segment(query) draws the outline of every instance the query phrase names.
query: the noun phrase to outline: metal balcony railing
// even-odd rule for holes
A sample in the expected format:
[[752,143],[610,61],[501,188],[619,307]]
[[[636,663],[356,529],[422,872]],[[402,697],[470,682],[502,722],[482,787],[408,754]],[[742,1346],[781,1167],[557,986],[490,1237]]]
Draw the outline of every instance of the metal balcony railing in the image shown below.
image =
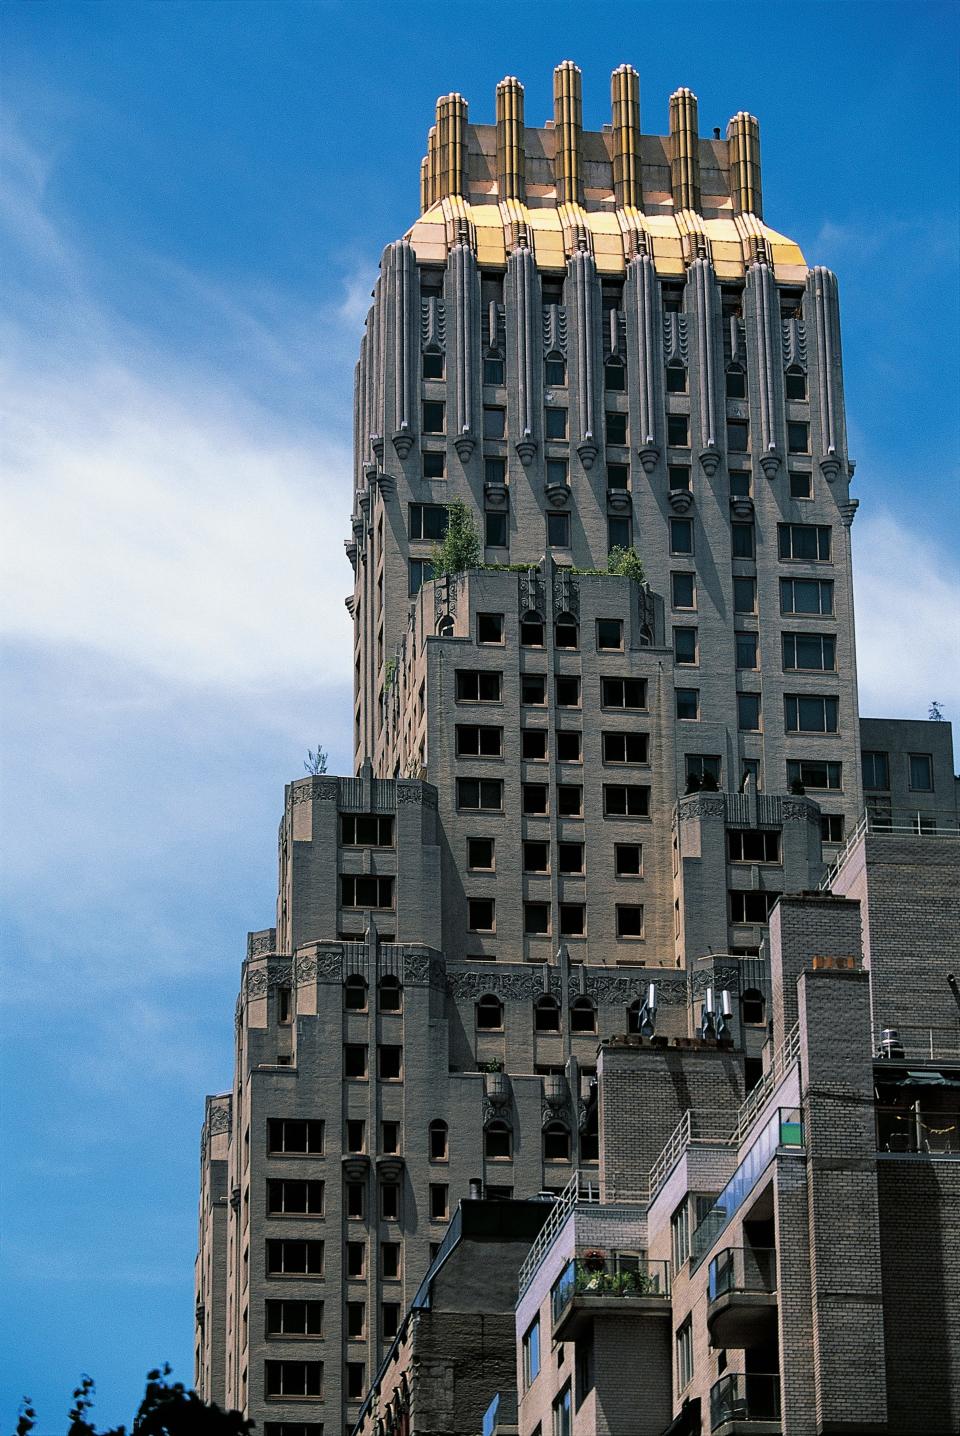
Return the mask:
[[691,1243],[691,1272],[696,1269],[752,1190],[757,1180],[777,1151],[784,1148],[801,1151],[804,1145],[804,1130],[801,1110],[797,1108],[777,1108],[760,1130],[720,1195],[692,1234]]
[[577,1295],[615,1299],[670,1298],[670,1270],[668,1261],[651,1260],[639,1253],[586,1249],[567,1264],[551,1293],[552,1318],[555,1326],[570,1302]]
[[880,1106],[876,1108],[876,1134],[877,1150],[881,1152],[932,1155],[960,1154],[960,1113],[956,1110],[940,1110],[917,1102],[908,1107]]
[[864,813],[848,837],[830,869],[820,883],[820,888],[829,891],[846,861],[850,851],[864,834],[884,834],[896,836],[957,837],[960,832],[960,820],[955,810],[925,810],[883,807],[874,802]]
[[[937,1026],[922,1026],[916,1025],[898,1026],[893,1021],[874,1028],[873,1036],[873,1050],[878,1056],[893,1057],[910,1061],[960,1061],[960,1023]],[[884,1036],[888,1033],[896,1033],[896,1038],[889,1043]]]
[[711,1430],[715,1431],[728,1422],[779,1422],[781,1414],[779,1373],[765,1373],[727,1372],[712,1386],[710,1396],[710,1410]]
[[713,1302],[720,1297],[731,1293],[752,1292],[771,1294],[776,1291],[776,1253],[774,1249],[728,1247],[720,1251],[710,1262],[708,1281],[708,1299]]
[[552,1207],[551,1213],[531,1247],[520,1269],[518,1281],[518,1299],[524,1294],[537,1268],[576,1205],[598,1204],[600,1200],[599,1185],[595,1177],[589,1177],[576,1171]]

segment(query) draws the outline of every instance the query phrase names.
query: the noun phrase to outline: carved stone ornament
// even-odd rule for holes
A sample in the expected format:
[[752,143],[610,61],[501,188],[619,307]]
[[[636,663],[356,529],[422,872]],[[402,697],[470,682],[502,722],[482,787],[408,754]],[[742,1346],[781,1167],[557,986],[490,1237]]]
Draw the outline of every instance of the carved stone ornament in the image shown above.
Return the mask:
[[571,492],[569,484],[548,484],[545,491],[550,504],[557,509],[566,508],[570,502]]
[[248,999],[264,996],[270,988],[287,985],[292,981],[292,962],[288,959],[275,959],[253,969],[247,968],[245,979],[245,991]]
[[493,507],[502,507],[506,505],[509,491],[505,483],[498,481],[484,481],[484,493],[488,504]]
[[598,453],[598,448],[596,444],[590,440],[585,440],[577,446],[577,452],[580,458],[584,470],[588,471],[592,469],[594,463]]
[[838,475],[840,470],[840,462],[838,457],[834,453],[823,457],[820,461],[820,467],[821,471],[828,482],[834,482]]
[[276,929],[272,928],[267,930],[248,933],[247,938],[247,957],[250,958],[273,955],[276,951]]
[[454,446],[460,459],[463,463],[467,462],[471,457],[474,451],[476,445],[476,441],[474,437],[468,434],[462,434],[457,436],[454,442]]
[[543,1129],[549,1124],[559,1120],[569,1127],[569,1114],[563,1109],[558,1109],[543,1101],[541,1109],[541,1124]]
[[537,450],[537,445],[535,441],[528,437],[523,438],[515,445],[516,451],[524,468],[529,468],[533,460]]
[[699,462],[705,473],[709,477],[713,477],[719,466],[721,457],[719,451],[714,447],[707,447],[702,450],[699,455]]
[[703,995],[708,987],[713,987],[715,991],[738,991],[740,976],[738,966],[715,964],[713,966],[691,973],[691,996],[694,1001]]
[[398,805],[414,804],[420,806],[425,798],[421,782],[414,782],[398,780],[396,784],[396,801]]
[[659,969],[648,969],[638,976],[626,976],[603,973],[588,969],[586,973],[587,993],[599,1004],[621,1004],[626,1006],[638,998],[645,998],[650,980],[657,983],[658,1002],[666,1004],[687,1002],[687,988],[685,980],[673,978],[661,978]]
[[750,518],[754,512],[754,500],[749,496],[742,495],[731,497],[730,501],[732,512],[739,518]]
[[407,428],[403,428],[392,435],[392,440],[396,453],[401,460],[405,460],[408,456],[413,446],[413,437]]
[[774,452],[769,452],[762,455],[759,460],[761,468],[766,478],[770,481],[774,479],[779,471],[781,464],[781,459],[779,455]]
[[345,1179],[350,1182],[366,1181],[370,1167],[370,1157],[364,1154],[350,1154],[342,1157],[342,1168]]
[[671,489],[668,494],[668,502],[675,513],[685,514],[693,507],[694,499],[692,491],[688,489]]
[[814,825],[819,825],[819,813],[817,807],[811,802],[798,801],[785,797],[781,801],[781,819],[783,823],[794,822],[804,822]]
[[499,1107],[495,1105],[485,1096],[482,1103],[482,1124],[485,1129],[492,1121],[504,1122],[512,1131],[512,1124],[511,1113],[507,1107]]
[[443,960],[428,953],[407,953],[404,957],[403,981],[406,986],[426,986],[443,991],[448,990],[445,967]]
[[226,1098],[209,1104],[207,1118],[206,1129],[210,1136],[225,1132],[229,1133],[231,1129],[231,1112],[230,1099]]
[[453,997],[477,998],[489,993],[505,998],[535,998],[543,993],[542,979],[534,972],[499,973],[469,970],[449,973],[447,980],[447,992]]
[[631,496],[629,490],[618,488],[607,488],[607,495],[608,508],[614,511],[630,511],[632,504]]
[[723,818],[725,814],[725,803],[722,796],[718,798],[699,797],[691,801],[686,799],[679,805],[678,814],[681,821],[705,817],[718,817]]
[[651,444],[640,448],[638,451],[643,470],[648,474],[654,472],[660,457],[660,453],[659,448]]

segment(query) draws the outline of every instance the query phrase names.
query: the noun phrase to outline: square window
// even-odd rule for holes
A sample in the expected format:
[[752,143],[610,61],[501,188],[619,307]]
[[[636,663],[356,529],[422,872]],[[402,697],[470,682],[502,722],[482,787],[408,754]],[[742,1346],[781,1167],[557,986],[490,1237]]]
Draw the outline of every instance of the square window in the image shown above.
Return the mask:
[[733,588],[734,612],[752,614],[756,612],[756,579],[751,577],[733,577]]
[[422,379],[431,379],[442,380],[444,376],[444,355],[437,351],[427,351],[422,354]]
[[584,936],[586,931],[586,924],[585,905],[572,903],[560,903],[560,936]]
[[422,455],[422,471],[424,479],[441,479],[445,477],[445,452],[425,451]]
[[642,846],[638,844],[615,844],[615,869],[617,877],[638,877],[642,875]]
[[508,522],[506,512],[485,511],[485,546],[490,547],[497,547],[504,548],[508,547]]
[[499,613],[477,613],[477,644],[502,644],[504,640],[504,615]]
[[912,791],[931,792],[934,786],[933,779],[932,756],[925,754],[909,754],[909,786]]
[[818,695],[788,695],[784,697],[785,713],[785,728],[787,732],[838,732],[838,699],[832,696]]
[[687,754],[685,761],[686,777],[699,779],[702,786],[704,778],[709,778],[719,789],[721,780],[721,759],[719,755],[696,754]]
[[672,606],[677,609],[696,609],[695,586],[695,577],[694,573],[674,572],[671,574]]
[[753,523],[744,523],[736,522],[731,525],[732,537],[732,557],[737,558],[753,559],[755,555],[755,532]]
[[568,412],[566,408],[554,407],[547,407],[545,414],[545,437],[549,440],[565,440],[567,436],[567,426]]
[[691,472],[689,466],[669,465],[668,470],[668,482],[670,491],[689,491],[691,486]]
[[557,806],[559,816],[576,817],[582,816],[582,795],[583,791],[580,785],[562,784],[557,786]]
[[548,458],[546,462],[546,483],[548,488],[563,488],[568,487],[568,463],[567,459]]
[[795,499],[808,499],[812,497],[812,474],[791,472],[789,477],[791,497]]
[[426,434],[445,434],[445,403],[437,401],[424,401],[422,408],[422,432]]
[[484,475],[485,483],[493,485],[504,485],[506,481],[506,459],[487,455],[484,459]]
[[750,472],[745,470],[731,470],[729,476],[729,489],[731,497],[750,497],[752,490],[752,480]]
[[486,725],[462,725],[458,724],[455,731],[457,756],[473,756],[498,757],[502,755],[502,746],[503,732],[502,728]]
[[597,650],[623,650],[623,624],[621,620],[613,619],[597,619]]
[[522,755],[525,760],[532,761],[544,760],[547,756],[547,729],[532,729],[528,728],[521,730],[522,750]]
[[616,909],[616,923],[618,939],[642,939],[644,935],[644,909],[642,905],[625,905],[617,904]]
[[645,710],[647,706],[647,688],[645,679],[601,678],[601,702],[603,707],[610,708]]
[[470,898],[468,902],[468,929],[473,932],[491,932],[495,930],[494,913],[494,900],[486,899]]
[[679,555],[689,555],[693,553],[693,522],[689,519],[678,519],[674,518],[669,520],[670,530],[670,549],[672,554]]
[[547,512],[547,537],[548,545],[552,547],[561,547],[565,548],[570,546],[570,517],[567,513]]
[[467,842],[468,862],[468,868],[475,870],[492,870],[494,866],[495,840],[491,838],[468,838]]
[[548,786],[544,784],[533,784],[527,783],[522,785],[522,812],[526,815],[545,815],[548,810]]
[[609,516],[608,521],[608,552],[612,552],[615,548],[628,549],[632,546],[632,526],[631,519],[627,516]]
[[792,454],[805,454],[809,452],[809,425],[805,422],[789,421],[787,425],[788,451]]
[[549,934],[550,926],[550,911],[549,904],[541,902],[529,902],[524,904],[524,933],[531,936]]
[[729,452],[738,453],[746,453],[749,448],[749,426],[746,421],[740,420],[728,419],[726,424],[727,434],[727,446]]
[[688,688],[679,688],[675,690],[676,696],[676,716],[678,720],[694,721],[699,718],[699,690]]
[[805,561],[831,561],[831,530],[829,526],[800,524],[779,524],[778,529],[779,558],[783,559]]
[[527,706],[543,706],[546,702],[546,676],[541,674],[522,674],[520,682],[521,690],[521,704]]
[[626,392],[626,366],[619,358],[611,357],[604,366],[604,384],[607,392]]
[[735,634],[736,668],[741,669],[754,670],[758,668],[758,634],[750,632],[739,632]]
[[427,540],[435,542],[443,539],[447,531],[449,519],[449,510],[445,505],[423,504],[408,504],[408,534],[411,540]]
[[546,842],[534,841],[524,841],[523,846],[523,871],[533,873],[544,873],[549,871],[549,846]]
[[829,616],[833,614],[833,580],[805,579],[780,579],[780,598],[781,612],[785,614],[809,614]]
[[648,759],[648,734],[629,731],[627,732],[603,732],[602,737],[602,755],[604,763],[631,764],[645,764]]
[[680,364],[671,364],[666,366],[665,372],[667,393],[687,393],[687,370]]
[[821,813],[821,838],[824,843],[839,844],[844,841],[844,815],[840,815]]
[[458,702],[487,702],[500,703],[502,696],[502,672],[495,670],[481,670],[459,669],[456,672],[456,697]]
[[627,416],[626,412],[606,411],[606,443],[612,445],[623,446],[628,443],[627,428]]
[[696,665],[698,661],[698,644],[697,640],[698,632],[697,628],[673,628],[675,662],[679,665]]
[[484,357],[483,364],[483,384],[498,386],[504,384],[504,363],[503,358],[492,354]]
[[555,736],[556,752],[557,760],[561,762],[581,762],[581,733],[577,730],[558,730]]
[[760,695],[752,693],[737,693],[738,715],[738,727],[740,731],[760,731]]
[[580,708],[580,678],[572,676],[557,675],[555,679],[555,688],[556,706],[561,707],[571,707]]
[[667,418],[667,444],[672,447],[689,447],[689,416],[683,415],[669,414]]
[[504,438],[505,434],[506,410],[501,407],[484,407],[483,412],[483,438],[490,440],[499,440]]
[[624,490],[629,489],[629,467],[624,464],[607,464],[607,485],[609,489]]
[[457,797],[458,807],[462,810],[502,811],[502,781],[493,779],[482,780],[474,779],[457,779]]
[[842,763],[815,759],[802,760],[788,760],[787,765],[787,780],[790,787],[799,782],[805,789],[842,790]]
[[558,846],[558,866],[561,873],[569,875],[578,875],[583,873],[583,855],[584,849],[582,843],[568,842],[561,842]]

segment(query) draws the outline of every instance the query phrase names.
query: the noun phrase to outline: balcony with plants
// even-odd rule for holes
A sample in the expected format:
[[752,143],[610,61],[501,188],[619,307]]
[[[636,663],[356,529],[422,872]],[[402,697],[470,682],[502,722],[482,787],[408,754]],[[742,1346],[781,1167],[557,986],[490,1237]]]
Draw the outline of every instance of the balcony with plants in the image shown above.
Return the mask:
[[669,1262],[648,1259],[643,1253],[586,1248],[569,1261],[554,1286],[551,1297],[553,1332],[555,1340],[575,1340],[595,1318],[609,1316],[622,1319],[626,1315],[649,1316],[671,1316]]

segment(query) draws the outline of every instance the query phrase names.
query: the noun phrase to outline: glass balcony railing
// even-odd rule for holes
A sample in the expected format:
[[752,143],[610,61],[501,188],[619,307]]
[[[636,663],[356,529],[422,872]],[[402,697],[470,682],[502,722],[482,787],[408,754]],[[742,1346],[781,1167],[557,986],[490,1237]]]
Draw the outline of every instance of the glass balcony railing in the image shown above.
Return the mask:
[[804,1145],[802,1114],[800,1108],[777,1108],[754,1139],[730,1180],[691,1237],[691,1271],[695,1270],[737,1211],[776,1152],[781,1149],[802,1149]]
[[670,1275],[668,1262],[651,1260],[640,1254],[595,1249],[585,1251],[568,1263],[552,1290],[552,1314],[554,1325],[558,1322],[575,1295],[621,1299],[670,1297]]
[[708,1299],[712,1302],[725,1295],[733,1293],[749,1292],[771,1294],[776,1291],[776,1253],[774,1249],[756,1248],[731,1248],[722,1249],[712,1260],[709,1267],[708,1286]]
[[712,1386],[710,1396],[711,1431],[715,1431],[728,1422],[775,1422],[781,1420],[779,1374],[728,1372]]
[[908,1107],[876,1106],[877,1150],[881,1152],[931,1155],[960,1153],[960,1112],[955,1110],[943,1111],[923,1107],[918,1103]]

